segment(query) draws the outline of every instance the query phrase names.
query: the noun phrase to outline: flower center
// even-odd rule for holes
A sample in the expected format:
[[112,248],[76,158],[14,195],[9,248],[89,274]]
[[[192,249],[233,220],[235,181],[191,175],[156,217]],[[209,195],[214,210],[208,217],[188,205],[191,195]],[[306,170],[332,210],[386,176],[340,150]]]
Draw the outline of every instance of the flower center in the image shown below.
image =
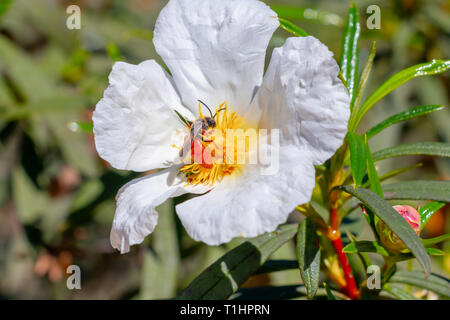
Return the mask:
[[215,109],[215,114],[210,117],[204,116],[201,112],[201,106],[199,102],[199,111],[200,117],[193,122],[187,122],[186,126],[188,131],[179,154],[181,160],[184,164],[179,171],[186,176],[188,184],[192,185],[203,184],[212,185],[221,180],[224,176],[232,174],[240,171],[247,155],[249,150],[249,144],[242,129],[244,124],[243,120],[239,115],[234,112],[228,112],[228,108],[225,102]]

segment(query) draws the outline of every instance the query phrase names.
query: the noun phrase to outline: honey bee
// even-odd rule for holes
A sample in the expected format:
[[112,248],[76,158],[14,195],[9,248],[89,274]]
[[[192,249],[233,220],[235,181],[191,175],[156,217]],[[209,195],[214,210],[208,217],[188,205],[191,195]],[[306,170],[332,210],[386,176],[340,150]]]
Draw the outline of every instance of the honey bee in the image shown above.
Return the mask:
[[205,139],[205,134],[210,130],[216,127],[216,122],[215,118],[218,112],[226,108],[220,109],[213,115],[211,110],[205,103],[198,99],[199,104],[204,105],[208,110],[211,116],[201,117],[192,122],[185,119],[177,112],[177,114],[189,129],[189,135],[185,137],[184,143],[179,153],[179,157],[183,160],[192,152],[193,155],[194,144],[197,143],[208,142],[212,141]]

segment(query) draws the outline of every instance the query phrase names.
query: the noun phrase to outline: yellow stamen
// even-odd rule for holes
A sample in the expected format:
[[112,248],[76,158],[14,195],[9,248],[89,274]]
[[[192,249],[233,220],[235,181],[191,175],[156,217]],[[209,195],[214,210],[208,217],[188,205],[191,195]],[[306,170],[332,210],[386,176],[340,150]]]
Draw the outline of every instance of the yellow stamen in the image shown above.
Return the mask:
[[[241,171],[242,165],[236,163],[238,151],[233,140],[233,148],[226,149],[226,134],[229,129],[234,130],[242,128],[244,123],[241,117],[234,112],[229,114],[226,102],[223,102],[216,110],[216,114],[215,119],[216,125],[201,134],[202,155],[202,159],[201,163],[196,163],[193,154],[190,155],[190,162],[181,167],[180,172],[186,176],[188,184],[193,185],[202,184],[213,185],[217,182],[223,179],[224,176]],[[212,157],[211,164],[204,160],[206,150]],[[199,115],[203,118],[200,102],[199,104]],[[194,148],[193,152],[199,152]],[[187,134],[191,134],[189,130]]]

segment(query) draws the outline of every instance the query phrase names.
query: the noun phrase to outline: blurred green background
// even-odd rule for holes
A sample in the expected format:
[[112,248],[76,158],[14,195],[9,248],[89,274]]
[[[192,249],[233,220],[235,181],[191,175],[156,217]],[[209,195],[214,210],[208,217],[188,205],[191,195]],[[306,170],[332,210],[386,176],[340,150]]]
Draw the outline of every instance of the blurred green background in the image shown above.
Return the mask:
[[[169,200],[159,208],[161,215],[156,231],[142,245],[133,247],[129,254],[121,255],[109,245],[109,234],[115,208],[114,197],[119,188],[138,174],[114,170],[97,156],[93,141],[91,118],[94,107],[102,96],[112,64],[118,60],[135,63],[151,58],[163,63],[155,52],[152,42],[152,32],[158,13],[167,1],[153,0],[98,0],[94,1],[30,0],[0,0],[0,299],[130,299],[168,298],[173,296],[218,257],[235,245],[236,241],[225,246],[211,247],[195,242],[188,237],[174,214],[174,205],[184,199]],[[355,1],[360,10],[362,26],[361,66],[366,59],[371,42],[377,41],[377,56],[367,92],[371,92],[392,74],[408,66],[434,59],[448,59],[450,55],[450,2],[417,0],[379,1]],[[344,23],[349,1],[280,0],[267,2],[309,33],[319,38],[339,57]],[[449,72],[443,75],[417,79],[407,83],[381,101],[371,110],[362,126],[366,128],[395,113],[423,104],[448,104],[449,88]],[[450,113],[448,109],[385,130],[371,141],[371,150],[376,150],[403,142],[422,141],[450,141]],[[428,157],[409,157],[380,161],[380,172],[421,163],[421,167],[404,174],[396,179],[450,179],[450,164],[448,160]],[[447,204],[428,224],[424,238],[450,232],[450,212]],[[301,281],[297,270],[253,278],[246,284],[295,284]],[[68,290],[66,286],[66,267],[72,264],[81,266],[81,290]],[[366,8],[373,3],[381,7],[381,30],[368,30],[366,26]],[[81,30],[66,29],[66,7],[76,3],[81,9]],[[433,258],[433,272],[450,276],[450,243],[446,242],[445,257]],[[344,221],[361,239],[370,236],[360,215]],[[295,259],[294,244],[288,243],[275,253],[275,258]],[[268,58],[273,48],[281,45],[289,34],[279,28],[271,41]],[[286,10],[283,6],[297,7]]]

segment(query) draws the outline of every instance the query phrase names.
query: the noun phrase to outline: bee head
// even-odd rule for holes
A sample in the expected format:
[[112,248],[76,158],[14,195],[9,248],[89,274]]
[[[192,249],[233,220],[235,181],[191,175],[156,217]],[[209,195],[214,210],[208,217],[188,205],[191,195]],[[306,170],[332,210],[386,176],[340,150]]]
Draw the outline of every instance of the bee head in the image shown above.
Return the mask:
[[209,128],[210,127],[215,127],[216,125],[216,121],[211,117],[206,117],[205,120]]

